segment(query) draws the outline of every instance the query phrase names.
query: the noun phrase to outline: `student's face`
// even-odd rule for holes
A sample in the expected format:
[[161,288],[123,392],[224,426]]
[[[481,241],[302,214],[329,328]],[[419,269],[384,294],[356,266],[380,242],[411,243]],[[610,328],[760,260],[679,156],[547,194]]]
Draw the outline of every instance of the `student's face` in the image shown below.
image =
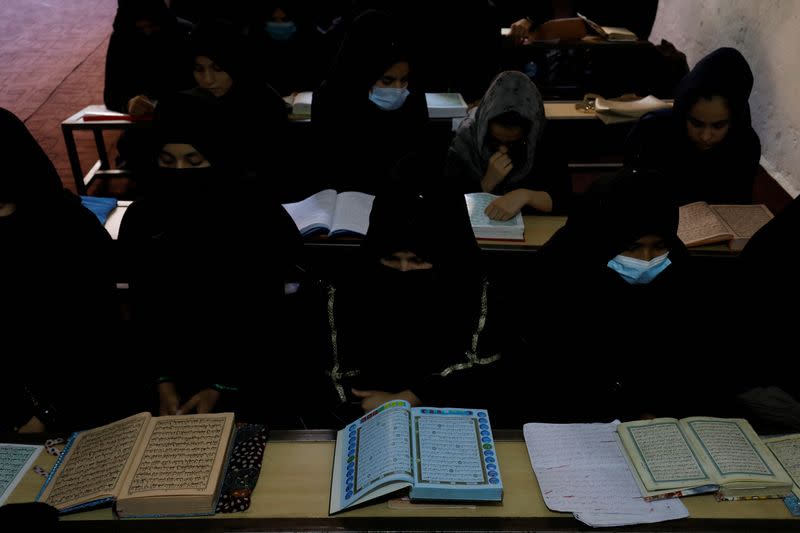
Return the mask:
[[280,7],[277,7],[273,12],[270,17],[270,21],[275,22],[287,22],[291,20],[287,13]]
[[376,87],[385,88],[395,88],[399,89],[406,88],[408,84],[410,69],[408,62],[404,61],[396,63],[389,68],[375,84]]
[[524,144],[524,132],[523,128],[517,126],[509,127],[490,122],[486,144],[492,152],[498,152],[507,153],[513,149]]
[[226,94],[230,90],[233,85],[233,80],[230,75],[209,58],[205,56],[198,56],[195,58],[194,71],[194,77],[199,87],[209,91],[216,97],[220,97]]
[[0,218],[6,217],[12,215],[16,210],[16,203],[10,202],[0,202]]
[[137,32],[147,37],[157,33],[161,30],[161,27],[150,19],[142,19],[135,21],[134,26]]
[[649,261],[656,257],[663,255],[669,251],[663,238],[657,235],[645,235],[636,241],[624,251],[620,255],[629,257],[645,261]]
[[701,151],[709,150],[724,140],[730,129],[731,114],[725,98],[720,96],[714,96],[710,99],[700,98],[692,107],[687,118],[687,134],[692,143]]
[[431,263],[426,261],[412,252],[408,251],[399,251],[380,259],[381,264],[389,268],[403,272],[415,270],[427,270],[434,267]]
[[158,162],[159,167],[177,169],[204,168],[211,166],[209,161],[198,151],[190,144],[169,143],[164,145],[159,155]]

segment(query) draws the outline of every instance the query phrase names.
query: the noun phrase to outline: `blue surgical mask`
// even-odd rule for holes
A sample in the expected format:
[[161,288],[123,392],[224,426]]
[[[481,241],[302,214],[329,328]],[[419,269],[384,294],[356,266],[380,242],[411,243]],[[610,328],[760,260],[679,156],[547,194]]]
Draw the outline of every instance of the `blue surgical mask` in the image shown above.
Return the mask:
[[296,25],[293,21],[283,22],[273,22],[271,21],[266,23],[266,31],[274,41],[287,41],[294,35],[297,29]]
[[619,274],[624,280],[630,284],[648,284],[669,266],[671,263],[667,253],[647,261],[633,258],[621,255],[617,255],[607,263],[607,266]]
[[404,102],[410,93],[407,88],[389,88],[379,87],[375,86],[372,90],[368,98],[379,107],[384,110],[390,111],[398,109],[403,106]]

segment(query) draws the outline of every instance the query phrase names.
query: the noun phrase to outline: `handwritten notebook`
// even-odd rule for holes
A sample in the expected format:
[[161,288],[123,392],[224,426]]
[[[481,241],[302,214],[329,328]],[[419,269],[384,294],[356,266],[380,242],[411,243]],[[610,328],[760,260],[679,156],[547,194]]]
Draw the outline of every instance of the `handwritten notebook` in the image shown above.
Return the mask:
[[384,404],[350,424],[337,433],[331,488],[330,513],[335,513],[347,508],[402,489],[410,488],[411,501],[423,500],[502,501],[503,489],[488,413],[480,409],[431,408],[426,407],[412,408],[406,401],[396,400]]
[[578,520],[593,526],[617,526],[641,523],[650,523],[687,517],[689,512],[679,500],[644,501],[633,475],[616,440],[616,424],[559,424],[529,423],[524,425],[524,436],[532,466],[545,503],[550,510],[573,513]]
[[119,421],[71,436],[39,494],[36,500],[49,504],[66,513],[115,502],[117,514],[122,517],[155,516],[180,516],[213,514],[234,433],[234,413],[158,417],[153,417],[148,413],[141,413]]

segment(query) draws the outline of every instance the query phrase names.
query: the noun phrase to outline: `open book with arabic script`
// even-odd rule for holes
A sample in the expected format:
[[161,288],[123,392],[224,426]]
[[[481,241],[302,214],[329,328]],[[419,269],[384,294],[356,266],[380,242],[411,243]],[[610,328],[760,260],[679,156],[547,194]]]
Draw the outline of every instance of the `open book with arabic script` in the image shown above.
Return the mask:
[[760,439],[746,420],[704,417],[694,417],[683,419],[661,418],[623,423],[617,427],[618,435],[642,486],[646,498],[668,497],[719,491],[720,499],[735,499],[783,497],[792,492],[792,480],[781,465]]
[[214,513],[234,432],[234,413],[154,417],[147,413],[140,413],[104,426],[72,434],[36,500],[56,507],[62,514],[114,502],[119,517],[166,516],[188,516]]

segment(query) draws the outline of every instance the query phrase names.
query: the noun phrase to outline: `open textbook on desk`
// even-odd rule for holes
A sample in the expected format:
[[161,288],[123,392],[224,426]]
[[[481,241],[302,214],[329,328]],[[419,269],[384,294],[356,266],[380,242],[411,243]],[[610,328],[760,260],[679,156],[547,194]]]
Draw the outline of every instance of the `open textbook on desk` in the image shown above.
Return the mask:
[[117,514],[122,517],[149,516],[182,516],[214,513],[234,433],[234,413],[155,417],[145,412],[94,429],[72,434],[36,499],[65,513],[115,502]]
[[465,198],[472,228],[477,239],[486,239],[524,241],[524,220],[521,213],[506,221],[492,220],[485,213],[486,207],[499,196],[484,192],[479,193],[465,193]]
[[678,236],[683,242],[688,247],[727,242],[731,250],[736,251],[742,250],[746,243],[759,229],[773,218],[772,214],[764,204],[740,205],[732,205],[710,204],[700,201],[681,206],[679,212],[679,219]]
[[703,417],[692,417],[683,419],[663,418],[623,423],[617,427],[618,435],[646,498],[660,498],[718,491],[720,499],[735,499],[783,497],[792,491],[792,479],[757,435],[746,420]]
[[307,236],[320,233],[332,236],[351,234],[365,236],[368,229],[370,214],[374,196],[364,193],[353,191],[338,192],[332,189],[325,189],[299,202],[282,205],[294,221],[303,236]]
[[331,488],[330,509],[331,514],[401,489],[410,488],[410,500],[502,501],[503,491],[489,418],[486,410],[423,407],[413,408],[405,401],[395,400],[384,404],[345,427],[337,433]]

